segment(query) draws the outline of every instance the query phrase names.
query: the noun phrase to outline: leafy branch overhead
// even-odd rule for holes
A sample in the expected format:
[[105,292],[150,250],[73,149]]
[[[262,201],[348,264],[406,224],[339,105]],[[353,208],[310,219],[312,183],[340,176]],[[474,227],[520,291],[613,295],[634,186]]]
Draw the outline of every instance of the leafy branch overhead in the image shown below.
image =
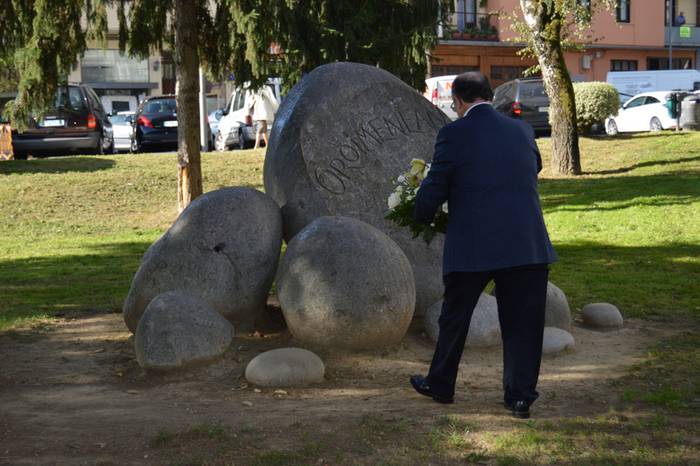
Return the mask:
[[[233,73],[239,82],[249,81],[255,86],[262,85],[269,75],[281,76],[286,87],[291,87],[305,74],[321,64],[337,61],[353,61],[381,67],[395,74],[415,88],[422,90],[427,69],[427,52],[437,41],[437,23],[445,24],[454,7],[451,0],[299,0],[196,0],[191,14],[197,17],[197,47],[202,64],[214,79]],[[104,47],[109,30],[118,31],[119,48],[132,56],[146,57],[153,51],[165,48],[174,49],[174,0],[7,0],[0,18],[0,63],[12,63],[18,77],[16,105],[11,105],[9,113],[14,124],[21,126],[33,115],[41,115],[51,103],[56,87],[64,82],[93,39]],[[108,8],[115,8],[118,24],[108,24]]]

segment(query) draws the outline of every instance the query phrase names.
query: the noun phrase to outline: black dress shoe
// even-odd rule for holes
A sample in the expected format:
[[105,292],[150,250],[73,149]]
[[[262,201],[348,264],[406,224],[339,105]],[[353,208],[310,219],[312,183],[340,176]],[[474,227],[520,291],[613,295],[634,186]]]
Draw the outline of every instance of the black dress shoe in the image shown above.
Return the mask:
[[523,400],[519,400],[514,402],[504,402],[506,408],[512,411],[513,416],[522,419],[526,419],[530,417],[529,407],[527,403]]
[[431,388],[423,376],[419,375],[414,375],[410,377],[410,382],[413,387],[415,391],[424,396],[431,397],[434,401],[445,404],[449,404],[454,403],[454,397],[445,397],[437,394],[432,391]]

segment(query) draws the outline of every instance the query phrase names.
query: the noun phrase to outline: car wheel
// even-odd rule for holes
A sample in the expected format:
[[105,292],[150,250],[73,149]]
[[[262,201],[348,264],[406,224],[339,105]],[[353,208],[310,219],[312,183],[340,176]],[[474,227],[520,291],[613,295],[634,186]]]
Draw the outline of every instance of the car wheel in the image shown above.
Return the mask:
[[663,130],[663,129],[662,125],[660,121],[657,117],[653,117],[650,122],[650,131],[655,132],[657,132]]
[[222,133],[221,131],[217,134],[214,145],[216,150],[220,152],[225,152],[228,148],[225,143],[225,141]]
[[137,137],[135,136],[134,135],[131,139],[130,151],[133,153],[137,153],[141,151],[142,150],[141,145],[138,141]]
[[615,121],[611,119],[610,121],[609,119],[606,125],[606,133],[611,136],[614,136],[618,134],[618,128]]

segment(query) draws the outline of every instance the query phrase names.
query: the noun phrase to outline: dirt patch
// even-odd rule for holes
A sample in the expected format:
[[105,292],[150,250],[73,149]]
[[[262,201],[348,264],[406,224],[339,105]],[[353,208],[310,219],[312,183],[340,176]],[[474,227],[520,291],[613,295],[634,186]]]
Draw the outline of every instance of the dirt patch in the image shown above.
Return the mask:
[[[191,463],[220,464],[217,448],[226,447],[227,464],[294,464],[293,459],[273,455],[288,448],[319,448],[319,442],[331,442],[338,451],[360,452],[373,449],[371,437],[382,433],[372,429],[372,421],[397,429],[410,425],[414,433],[433,423],[436,417],[454,414],[466,417],[482,430],[497,431],[510,428],[514,422],[501,407],[501,348],[464,351],[456,401],[454,405],[439,405],[414,393],[407,382],[410,374],[426,372],[434,347],[421,330],[421,322],[415,322],[403,343],[392,351],[355,355],[320,353],[327,367],[327,381],[312,388],[285,390],[287,394],[274,394],[272,389],[255,390],[242,377],[247,363],[262,351],[294,344],[277,322],[250,332],[240,332],[223,361],[194,372],[164,376],[144,373],[135,362],[132,339],[119,314],[94,314],[58,319],[45,326],[0,334],[0,464],[174,464]],[[543,360],[539,389],[542,396],[532,410],[538,420],[608,412],[619,400],[613,385],[633,363],[638,362],[651,343],[674,333],[670,325],[629,319],[623,329],[615,332],[600,332],[574,327],[575,349]],[[345,461],[320,459],[320,464],[339,464]]]

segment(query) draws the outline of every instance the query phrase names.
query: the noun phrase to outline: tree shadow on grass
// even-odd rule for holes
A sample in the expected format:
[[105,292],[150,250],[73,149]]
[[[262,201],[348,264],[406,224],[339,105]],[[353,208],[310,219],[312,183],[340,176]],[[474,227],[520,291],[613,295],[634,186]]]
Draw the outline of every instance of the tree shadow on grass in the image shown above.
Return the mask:
[[670,160],[659,160],[642,162],[631,165],[627,167],[622,167],[612,170],[608,170],[585,172],[583,174],[592,175],[610,175],[627,173],[636,169],[640,168],[656,166],[664,166],[681,164],[691,162],[696,162],[700,161],[700,156],[693,156],[695,157],[682,158],[678,158]]
[[545,213],[564,211],[607,211],[618,210],[641,205],[658,206],[688,205],[700,200],[700,173],[691,171],[680,171],[666,175],[626,176],[603,178],[547,179],[541,181],[539,188],[542,199],[542,206]]
[[85,247],[85,254],[73,255],[38,257],[14,260],[0,261],[0,328],[26,318],[38,317],[68,311],[97,309],[104,310],[116,310],[120,309],[145,250],[149,247],[151,242],[134,242],[90,245]]
[[700,279],[700,244],[686,243],[670,243],[653,247],[608,245],[593,242],[555,244],[560,261],[552,266],[552,280],[567,294],[573,310],[592,302],[609,302],[618,306],[625,317],[646,317],[655,316],[665,319],[672,319],[684,314],[700,318],[700,289],[697,285]]
[[71,172],[91,172],[110,169],[115,166],[116,162],[108,158],[88,156],[82,156],[80,157],[68,157],[28,160],[19,160],[5,161],[0,163],[0,174],[8,175],[11,174],[59,174]]

